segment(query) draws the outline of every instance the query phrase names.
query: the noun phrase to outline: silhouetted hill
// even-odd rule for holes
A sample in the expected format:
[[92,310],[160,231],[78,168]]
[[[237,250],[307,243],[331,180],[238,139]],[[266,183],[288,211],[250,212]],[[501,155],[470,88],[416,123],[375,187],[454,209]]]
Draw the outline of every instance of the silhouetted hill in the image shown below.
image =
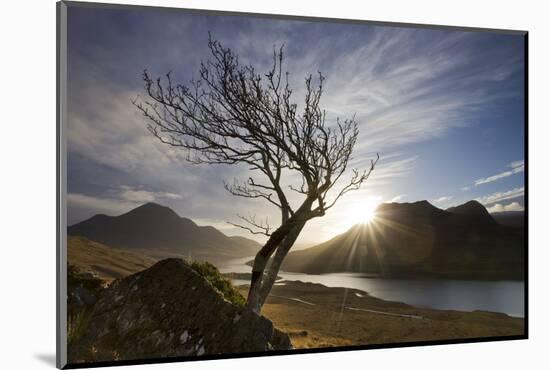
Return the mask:
[[508,226],[524,228],[524,211],[510,211],[508,212],[500,212],[492,214],[493,218],[500,224]]
[[492,225],[496,224],[496,222],[483,205],[476,201],[473,200],[458,206],[449,208],[445,211],[449,212],[466,217],[465,221],[472,223],[487,225]]
[[503,278],[518,279],[523,278],[523,234],[520,230],[497,224],[480,203],[472,202],[446,210],[438,209],[426,201],[411,203],[396,203],[382,204],[378,207],[375,219],[369,224],[355,225],[346,232],[320,245],[300,251],[289,253],[282,266],[283,271],[311,273],[350,272],[372,273],[393,277],[431,277],[477,279],[499,279]]
[[69,235],[79,235],[112,247],[147,251],[156,256],[182,255],[198,259],[206,259],[216,261],[227,258],[236,258],[254,255],[261,245],[249,239],[229,237],[213,227],[209,226],[199,226],[189,219],[181,217],[170,208],[153,203],[147,203],[119,216],[95,215],[89,219],[69,227],[68,231]]

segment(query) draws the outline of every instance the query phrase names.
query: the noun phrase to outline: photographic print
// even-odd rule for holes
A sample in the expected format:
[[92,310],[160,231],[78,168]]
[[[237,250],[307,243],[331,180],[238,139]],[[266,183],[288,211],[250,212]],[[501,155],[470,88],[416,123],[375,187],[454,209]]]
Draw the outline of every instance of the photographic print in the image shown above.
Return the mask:
[[527,309],[526,64],[527,32],[473,29],[162,8],[69,2],[58,4],[60,137],[59,300],[58,366],[74,367],[158,362],[527,338]]

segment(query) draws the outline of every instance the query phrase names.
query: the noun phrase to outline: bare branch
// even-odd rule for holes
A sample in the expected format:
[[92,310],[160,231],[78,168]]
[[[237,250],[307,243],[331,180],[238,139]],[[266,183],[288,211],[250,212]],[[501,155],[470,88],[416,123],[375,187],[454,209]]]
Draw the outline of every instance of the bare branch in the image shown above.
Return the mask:
[[248,231],[253,234],[260,235],[271,236],[271,231],[270,233],[271,228],[267,218],[263,221],[257,221],[255,215],[248,217],[237,215],[242,221],[251,226],[247,226],[230,222],[226,222],[231,225]]
[[[196,79],[184,84],[175,82],[169,72],[162,78],[153,77],[145,69],[143,78],[146,96],[134,99],[132,103],[146,118],[149,132],[162,143],[183,149],[190,163],[243,165],[255,174],[243,182],[224,183],[226,190],[238,197],[264,200],[281,211],[281,224],[273,229],[267,221],[259,221],[254,217],[239,217],[245,224],[230,224],[256,234],[267,235],[268,240],[255,257],[249,295],[258,291],[267,261],[286,238],[292,230],[300,230],[310,218],[323,216],[346,193],[358,189],[368,178],[377,164],[379,157],[372,161],[369,170],[352,169],[351,180],[339,189],[334,189],[346,173],[359,133],[355,118],[329,120],[320,105],[324,90],[325,77],[321,73],[306,76],[304,80],[304,94],[299,105],[289,83],[289,73],[283,69],[284,46],[273,48],[273,65],[265,74],[258,73],[252,65],[242,65],[234,52],[209,36],[210,59],[202,62]],[[282,186],[282,178],[289,173],[300,178],[298,185]],[[287,195],[289,191],[299,193],[301,203],[291,205]]]
[[253,187],[256,185],[246,184],[239,184],[236,179],[232,185],[224,182],[224,188],[230,193],[235,196],[252,199],[262,198],[266,200],[279,208],[282,208],[282,205],[272,199],[273,192],[267,192],[259,190]]

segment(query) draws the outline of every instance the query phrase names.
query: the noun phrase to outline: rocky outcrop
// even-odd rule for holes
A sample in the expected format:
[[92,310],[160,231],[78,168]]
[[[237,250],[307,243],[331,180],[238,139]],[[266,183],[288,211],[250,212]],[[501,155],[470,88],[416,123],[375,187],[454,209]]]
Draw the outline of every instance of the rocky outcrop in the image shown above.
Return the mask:
[[67,272],[67,297],[68,311],[69,315],[79,312],[94,305],[98,299],[103,290],[103,281],[91,272],[83,271],[76,266],[72,265],[68,265]]
[[148,269],[120,280],[115,280],[103,293],[93,307],[86,330],[69,348],[69,359],[71,363],[96,361],[126,360],[180,356],[197,356],[213,354],[257,352],[271,350],[284,350],[292,348],[289,337],[275,328],[269,320],[227,300],[206,280],[181,259],[168,259],[159,262]]

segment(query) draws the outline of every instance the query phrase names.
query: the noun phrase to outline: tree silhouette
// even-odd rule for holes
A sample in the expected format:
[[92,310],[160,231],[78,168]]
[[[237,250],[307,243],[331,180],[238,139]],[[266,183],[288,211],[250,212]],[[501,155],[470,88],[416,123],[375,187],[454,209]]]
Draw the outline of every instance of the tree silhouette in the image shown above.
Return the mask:
[[[187,150],[187,159],[192,163],[223,164],[232,165],[245,164],[253,175],[243,182],[226,183],[225,187],[233,196],[264,199],[281,211],[281,224],[274,228],[265,220],[259,220],[252,216],[239,216],[242,223],[233,225],[268,237],[267,241],[255,256],[247,302],[249,308],[259,313],[272,287],[282,262],[307,222],[314,218],[323,216],[347,192],[358,189],[373,171],[379,157],[372,161],[369,168],[362,171],[352,169],[349,177],[337,189],[333,189],[346,172],[358,135],[356,119],[336,119],[332,125],[326,124],[326,113],[319,106],[323,90],[324,77],[320,72],[315,80],[311,74],[305,78],[305,93],[300,110],[293,100],[293,92],[289,84],[289,73],[283,71],[283,47],[273,50],[273,66],[266,74],[258,74],[252,65],[241,65],[231,49],[223,47],[220,42],[209,37],[208,44],[212,58],[201,63],[198,78],[186,84],[174,83],[169,72],[165,78],[153,79],[145,70],[143,76],[147,98],[137,98],[133,103],[148,119],[148,130],[163,143]],[[284,186],[282,179],[291,174],[299,174],[301,181],[296,185]],[[290,191],[300,194],[301,202],[295,205],[288,201]]]

